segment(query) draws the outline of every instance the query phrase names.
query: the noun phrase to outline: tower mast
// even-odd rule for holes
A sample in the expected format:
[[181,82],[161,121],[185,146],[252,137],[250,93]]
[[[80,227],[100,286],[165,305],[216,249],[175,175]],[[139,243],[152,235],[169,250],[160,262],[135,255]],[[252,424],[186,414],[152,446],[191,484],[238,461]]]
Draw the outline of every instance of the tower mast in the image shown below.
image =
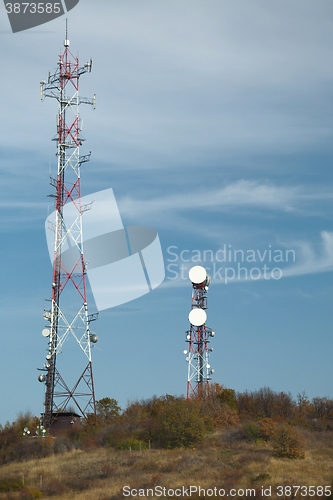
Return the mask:
[[[79,97],[79,79],[84,73],[91,72],[92,60],[81,67],[78,57],[74,57],[69,48],[70,44],[67,34],[67,20],[66,23],[66,38],[64,42],[64,51],[59,57],[57,70],[45,81],[41,81],[41,99],[48,97],[58,100],[57,133],[53,140],[57,141],[57,177],[49,180],[55,191],[55,218],[49,225],[54,234],[54,247],[53,270],[50,306],[45,310],[44,317],[50,324],[41,332],[48,340],[46,362],[39,377],[40,382],[45,382],[45,392],[43,422],[44,428],[50,428],[58,413],[71,409],[69,405],[73,404],[83,417],[92,414],[96,415],[96,409],[92,368],[91,343],[96,342],[97,336],[90,333],[90,322],[97,318],[97,314],[89,315],[88,310],[86,279],[86,266],[83,249],[82,220],[83,213],[91,207],[81,205],[81,165],[90,159],[90,154],[80,157],[80,147],[84,139],[81,134],[81,125],[78,107],[82,104],[89,104],[95,107],[95,95],[92,99]],[[59,356],[65,349],[65,342],[73,337],[79,355],[72,355],[68,362],[59,365]],[[64,381],[72,377],[76,369],[78,374],[71,385]]]
[[214,372],[209,363],[209,354],[213,349],[209,346],[210,342],[210,338],[214,337],[215,333],[212,329],[206,326],[206,321],[207,317],[206,310],[208,308],[207,299],[207,294],[211,279],[204,268],[200,266],[193,266],[189,272],[189,277],[192,283],[192,301],[191,310],[189,314],[190,329],[186,333],[186,340],[189,349],[184,351],[188,365],[188,371],[186,399],[204,397],[208,392],[211,376]]

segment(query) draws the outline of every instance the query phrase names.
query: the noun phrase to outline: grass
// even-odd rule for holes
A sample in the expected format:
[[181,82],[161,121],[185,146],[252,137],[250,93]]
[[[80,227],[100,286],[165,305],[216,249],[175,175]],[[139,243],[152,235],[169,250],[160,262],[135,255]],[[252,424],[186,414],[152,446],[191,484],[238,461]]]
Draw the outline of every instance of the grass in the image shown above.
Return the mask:
[[0,492],[0,500],[31,500],[38,498],[49,498],[65,500],[107,500],[124,499],[122,488],[127,485],[137,489],[154,488],[157,484],[172,489],[183,486],[197,485],[203,488],[257,488],[258,492],[263,487],[282,485],[312,485],[331,486],[333,473],[333,432],[313,432],[301,431],[305,450],[305,459],[275,458],[270,444],[264,441],[248,442],[227,430],[210,434],[200,445],[192,449],[132,451],[128,450],[115,450],[111,448],[92,448],[86,451],[76,450],[59,455],[53,455],[46,458],[10,463],[0,466],[0,485],[9,478],[19,480],[22,485],[21,491]]

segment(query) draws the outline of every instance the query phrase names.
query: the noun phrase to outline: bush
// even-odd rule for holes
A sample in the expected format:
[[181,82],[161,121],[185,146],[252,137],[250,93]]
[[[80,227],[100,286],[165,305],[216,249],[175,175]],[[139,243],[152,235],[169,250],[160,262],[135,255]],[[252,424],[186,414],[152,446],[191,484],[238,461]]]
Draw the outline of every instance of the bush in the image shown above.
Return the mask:
[[196,444],[202,440],[206,431],[205,419],[200,415],[200,404],[195,400],[191,400],[187,401],[183,398],[176,398],[168,397],[161,406],[156,418],[157,424],[154,432],[154,436],[158,441],[159,445],[164,448],[188,447]]
[[245,434],[247,441],[252,442],[256,442],[261,439],[263,438],[261,430],[258,424],[254,422],[249,422],[243,426],[245,433]]
[[262,438],[266,441],[267,441],[273,437],[276,427],[277,424],[273,419],[269,418],[263,418],[265,419],[261,419],[258,423],[261,432]]
[[287,424],[284,423],[277,425],[272,437],[273,443],[273,447],[275,451],[275,455],[279,457],[292,458],[304,458],[304,451],[303,446],[302,437],[299,431],[293,427]]
[[214,426],[222,428],[227,427],[233,427],[239,424],[239,418],[236,410],[231,408],[230,406],[225,403],[221,403],[219,399],[210,399],[205,399],[200,402],[201,406],[201,414],[205,417],[207,429],[209,430],[213,430]]
[[0,492],[10,492],[17,491],[21,490],[22,486],[22,481],[18,479],[17,479],[9,477],[5,478],[0,479]]
[[30,488],[25,488],[27,489],[22,490],[21,495],[21,499],[24,500],[37,500],[42,498],[43,496],[42,492],[38,490]]
[[116,424],[117,425],[110,426],[103,429],[95,438],[97,445],[118,448],[121,444],[123,442],[127,439],[132,437],[137,438],[136,432],[131,432],[126,429],[124,425]]

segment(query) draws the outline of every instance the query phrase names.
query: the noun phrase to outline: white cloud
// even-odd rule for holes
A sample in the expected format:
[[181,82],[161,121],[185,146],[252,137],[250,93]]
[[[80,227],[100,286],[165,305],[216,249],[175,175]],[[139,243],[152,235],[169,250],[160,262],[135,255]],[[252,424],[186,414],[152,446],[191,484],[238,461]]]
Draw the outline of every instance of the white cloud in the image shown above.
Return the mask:
[[[112,160],[120,164],[145,167],[158,157],[160,162],[172,160],[193,162],[198,156],[202,159],[212,152],[232,153],[263,151],[318,149],[330,141],[330,117],[326,103],[329,99],[333,72],[330,62],[333,33],[330,20],[332,4],[324,0],[296,0],[285,4],[256,0],[239,4],[233,0],[170,0],[166,2],[146,0],[130,0],[125,2],[81,2],[69,15],[69,32],[74,55],[79,49],[82,64],[92,55],[94,62],[93,73],[80,82],[83,95],[97,93],[97,110],[92,115],[88,109],[80,110],[85,120],[85,135],[95,158],[105,160],[112,153]],[[2,34],[8,48],[2,56],[9,76],[1,81],[1,93],[6,96],[2,106],[7,132],[0,139],[3,145],[34,147],[52,152],[52,145],[46,145],[55,132],[56,102],[39,104],[39,81],[55,68],[64,35],[64,17],[45,26],[45,32],[31,37],[34,30],[16,35]],[[21,118],[17,121],[17,109]]]
[[40,211],[43,210],[45,211],[47,207],[46,203],[39,202],[17,201],[0,201],[0,209],[5,209],[14,210],[18,209],[31,210],[35,210],[35,209]]
[[119,206],[122,214],[134,218],[144,215],[152,214],[161,218],[161,214],[171,213],[188,210],[195,211],[199,209],[209,211],[221,211],[231,209],[248,208],[280,211],[285,212],[300,211],[303,204],[317,200],[333,200],[333,194],[322,188],[315,192],[306,188],[289,186],[280,186],[269,183],[263,184],[255,181],[241,180],[219,189],[188,192],[184,194],[178,194],[152,199],[135,199],[128,196],[118,200]]
[[293,247],[296,251],[297,259],[295,265],[283,269],[283,276],[285,277],[333,271],[333,232],[325,231],[321,231],[321,242],[319,252],[315,250],[314,246],[310,242],[304,241],[296,241],[292,243]]

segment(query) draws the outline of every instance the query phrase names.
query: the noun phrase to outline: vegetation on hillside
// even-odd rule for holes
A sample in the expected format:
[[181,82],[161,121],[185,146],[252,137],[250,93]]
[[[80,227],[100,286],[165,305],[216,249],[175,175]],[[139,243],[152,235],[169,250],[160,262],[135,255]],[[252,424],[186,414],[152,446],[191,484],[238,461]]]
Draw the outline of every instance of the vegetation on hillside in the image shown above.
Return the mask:
[[[131,402],[122,410],[115,399],[105,397],[97,402],[98,423],[91,418],[84,422],[80,430],[72,430],[56,438],[40,435],[39,419],[30,414],[20,414],[15,422],[0,426],[0,499],[65,498],[84,498],[104,500],[122,498],[121,486],[131,483],[146,489],[160,483],[174,489],[177,485],[196,484],[229,488],[254,488],[256,494],[251,498],[262,498],[262,487],[298,484],[303,485],[328,486],[328,492],[332,485],[333,455],[333,401],[326,398],[314,398],[310,401],[304,394],[299,394],[295,400],[285,392],[277,393],[268,388],[238,394],[233,390],[214,383],[202,398],[187,400],[169,395]],[[333,498],[324,494],[314,495],[310,498]],[[282,498],[295,498],[287,492]],[[106,481],[112,479],[112,486]]]

